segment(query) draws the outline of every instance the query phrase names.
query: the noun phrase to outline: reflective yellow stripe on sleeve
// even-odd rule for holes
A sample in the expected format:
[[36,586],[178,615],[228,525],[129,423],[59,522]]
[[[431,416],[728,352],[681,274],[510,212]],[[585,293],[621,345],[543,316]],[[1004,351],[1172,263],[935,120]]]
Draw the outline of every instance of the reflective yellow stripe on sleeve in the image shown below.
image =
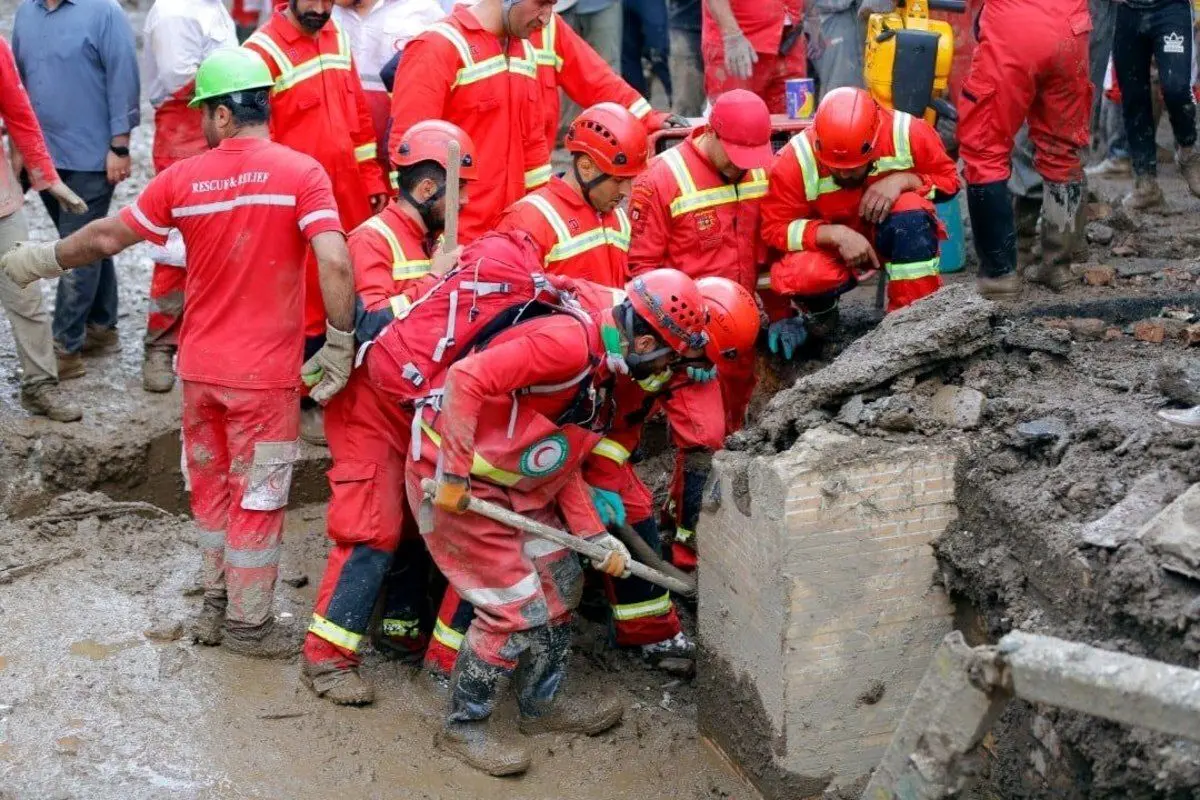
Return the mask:
[[382,219],[377,216],[370,218],[363,223],[363,227],[367,227],[382,236],[388,245],[392,255],[392,274],[393,280],[409,280],[420,277],[428,273],[432,264],[431,260],[427,258],[417,259],[409,259],[403,251],[401,244],[393,232]]
[[393,313],[393,317],[400,317],[412,306],[412,301],[404,295],[397,295],[389,298],[389,305]]
[[876,175],[886,172],[911,170],[914,166],[914,162],[911,149],[910,134],[912,119],[911,115],[903,112],[896,112],[893,121],[892,132],[895,150],[895,155],[878,159],[872,167],[871,174]]
[[362,145],[355,148],[355,152],[356,160],[360,163],[377,158],[377,144],[373,142],[368,144]]
[[770,272],[760,273],[757,278],[756,283],[756,289],[761,290],[771,290],[771,283]]
[[550,164],[546,164],[526,171],[524,175],[524,182],[526,190],[532,190],[546,183],[550,180],[552,173],[552,169]]
[[[515,485],[523,479],[522,475],[497,468],[475,453],[473,457],[473,462],[471,468],[471,474],[488,480],[499,485],[510,487]],[[421,428],[436,447],[441,448],[441,437],[432,427],[422,421]]]
[[630,451],[618,442],[608,438],[603,438],[593,448],[591,452],[596,455],[602,456],[611,460],[620,465],[624,465],[631,456]]
[[805,249],[804,242],[804,235],[809,222],[805,219],[797,219],[789,223],[787,230],[787,246],[789,251],[801,251]]
[[621,621],[660,616],[671,612],[672,605],[669,593],[665,593],[661,596],[642,602],[622,605],[614,604],[611,608],[615,619]]
[[361,643],[362,635],[347,630],[319,615],[314,613],[308,631],[328,642],[336,646],[356,653]]
[[457,652],[461,649],[464,637],[461,633],[446,625],[439,619],[435,624],[433,635],[434,639],[446,647]]
[[650,103],[644,98],[640,97],[628,106],[628,110],[638,119],[643,119],[651,113],[652,109]]

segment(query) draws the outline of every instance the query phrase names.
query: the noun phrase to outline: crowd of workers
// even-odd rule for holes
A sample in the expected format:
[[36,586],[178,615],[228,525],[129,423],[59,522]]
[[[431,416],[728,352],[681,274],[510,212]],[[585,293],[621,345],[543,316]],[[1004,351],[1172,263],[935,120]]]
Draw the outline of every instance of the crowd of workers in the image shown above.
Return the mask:
[[[941,225],[934,205],[959,193],[958,169],[941,136],[921,118],[890,109],[833,75],[861,68],[856,3],[817,2],[806,45],[795,47],[809,14],[782,4],[705,0],[699,44],[707,116],[674,147],[651,154],[654,133],[691,126],[682,114],[653,110],[644,95],[643,59],[669,89],[664,23],[641,2],[623,3],[624,45],[613,47],[612,3],[579,1],[559,16],[552,0],[482,0],[445,9],[433,1],[291,0],[267,12],[214,0],[157,0],[146,19],[147,83],[155,110],[154,177],[134,203],[108,218],[113,185],[129,176],[128,133],[138,121],[138,79],[128,21],[109,0],[27,0],[16,16],[16,62],[0,47],[0,108],[29,182],[43,192],[62,239],[12,246],[25,235],[19,190],[8,188],[0,280],[25,372],[22,404],[64,422],[80,412],[54,395],[54,357],[36,280],[59,278],[53,337],[59,379],[83,373],[82,355],[116,345],[115,254],[143,240],[155,247],[143,383],[161,393],[182,379],[184,446],[205,591],[193,638],[257,658],[301,655],[301,680],[317,694],[341,705],[371,703],[374,691],[358,670],[365,636],[383,653],[423,666],[447,686],[451,702],[440,745],[491,775],[524,771],[529,751],[487,725],[500,688],[511,677],[525,731],[603,732],[621,719],[619,702],[564,694],[572,617],[584,578],[576,554],[467,511],[471,499],[485,500],[598,545],[615,646],[637,648],[650,663],[694,656],[669,592],[630,574],[626,533],[662,553],[661,522],[672,531],[668,559],[683,570],[695,568],[695,535],[714,451],[747,420],[759,337],[787,360],[837,330],[839,297],[878,273],[891,312],[938,291]],[[1027,119],[1043,187],[1041,258],[1028,279],[1062,289],[1083,196],[1081,152],[1091,128],[1086,0],[988,0],[979,21],[981,45],[963,91],[959,136],[984,294],[1002,300],[1019,291],[1014,206],[1008,187],[1018,130]],[[327,530],[333,544],[304,641],[272,613],[285,508],[300,437],[328,443],[332,457]],[[782,109],[782,80],[803,73],[808,59],[828,78],[813,123],[773,153],[771,113]],[[633,467],[646,419],[662,412],[678,454],[668,503],[660,509]],[[1195,133],[1161,59],[1158,65],[1190,186]],[[1147,112],[1123,82],[1135,172],[1144,178]],[[1128,0],[1152,38],[1173,19],[1156,0]],[[41,53],[49,65],[80,62],[46,99]],[[449,582],[436,614],[429,613],[430,576]],[[566,162],[552,174],[562,115]],[[71,31],[71,57],[53,57],[56,40]],[[1139,75],[1117,55],[1117,76]]]

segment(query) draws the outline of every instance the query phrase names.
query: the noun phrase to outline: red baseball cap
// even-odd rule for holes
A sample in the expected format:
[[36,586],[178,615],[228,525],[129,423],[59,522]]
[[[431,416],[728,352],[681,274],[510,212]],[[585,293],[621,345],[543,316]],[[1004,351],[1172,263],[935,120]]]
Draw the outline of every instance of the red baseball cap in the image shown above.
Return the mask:
[[754,93],[743,89],[734,89],[720,95],[711,106],[708,124],[735,166],[744,170],[768,167],[773,160],[774,156],[770,143],[772,128],[769,110],[764,101]]

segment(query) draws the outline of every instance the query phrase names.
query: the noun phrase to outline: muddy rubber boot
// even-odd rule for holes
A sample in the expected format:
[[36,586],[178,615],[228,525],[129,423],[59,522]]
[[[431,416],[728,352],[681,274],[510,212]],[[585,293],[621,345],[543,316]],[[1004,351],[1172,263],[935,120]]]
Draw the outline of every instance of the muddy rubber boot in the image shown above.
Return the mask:
[[44,416],[56,422],[75,422],[82,418],[82,411],[78,405],[70,402],[63,396],[56,383],[44,382],[23,387],[20,392],[20,404],[26,411],[36,416]]
[[597,735],[620,723],[625,707],[615,696],[605,695],[599,698],[566,697],[562,691],[570,656],[571,628],[570,623],[544,626],[531,632],[533,639],[526,658],[522,663],[514,680],[520,712],[519,729],[526,735],[560,732]]
[[81,352],[69,353],[61,350],[56,346],[57,375],[60,381],[75,379],[86,375],[86,369]]
[[1157,412],[1157,416],[1161,419],[1173,425],[1191,429],[1200,429],[1200,406],[1195,406],[1187,409],[1171,410],[1164,409]]
[[205,597],[200,611],[192,620],[190,626],[190,633],[192,640],[196,643],[208,646],[216,646],[222,643],[225,631],[225,618],[227,603],[226,598],[213,598]]
[[1088,207],[1090,191],[1085,177],[1081,185],[1081,198],[1076,207],[1073,225],[1073,246],[1072,259],[1073,263],[1082,263],[1088,261],[1090,257],[1090,247],[1086,233],[1088,221]]
[[1083,198],[1083,186],[1080,182],[1065,184],[1046,181],[1044,185],[1043,218],[1041,233],[1042,249],[1042,263],[1034,271],[1030,279],[1057,292],[1077,282],[1070,268],[1076,244],[1076,217]]
[[621,722],[624,712],[624,705],[616,695],[606,693],[599,697],[560,697],[553,702],[549,712],[539,717],[522,716],[519,723],[520,732],[530,736],[549,733],[576,733],[594,736],[605,732]]
[[464,642],[451,677],[450,709],[445,726],[435,736],[435,746],[456,757],[475,768],[493,776],[513,775],[525,772],[531,764],[531,754],[524,744],[504,735],[489,719],[495,706],[498,683],[511,671],[482,660],[471,648],[469,641]]
[[272,618],[265,624],[256,628],[241,628],[227,624],[222,645],[231,652],[248,657],[266,659],[286,659],[298,653],[301,645],[301,637],[294,627]]
[[315,663],[305,658],[301,660],[300,681],[318,696],[338,705],[349,705],[358,706],[371,704],[375,698],[374,690],[360,675],[358,665],[347,659]]
[[1006,181],[968,185],[968,206],[980,268],[976,287],[982,296],[992,301],[1006,301],[1018,299],[1021,289],[1020,277],[1017,272],[1016,224],[1012,199]]
[[1016,240],[1018,270],[1023,272],[1027,267],[1036,263],[1040,257],[1040,244],[1038,240],[1038,224],[1041,214],[1042,201],[1038,199],[1014,195],[1013,200]]
[[1175,159],[1182,176],[1186,182],[1192,195],[1200,198],[1200,155],[1194,147],[1181,148],[1176,149]]
[[1122,199],[1122,204],[1127,210],[1142,211],[1161,208],[1165,205],[1165,196],[1155,176],[1138,176],[1135,180],[1134,189]]
[[89,324],[86,327],[85,339],[81,351],[84,355],[93,356],[105,355],[121,351],[117,328],[106,327]]
[[327,441],[324,430],[323,410],[318,406],[308,408],[302,407],[299,430],[300,437],[308,443],[319,446],[327,446]]
[[143,362],[143,389],[148,392],[155,393],[165,393],[170,391],[174,386],[176,379],[173,362],[174,353],[172,349],[158,347],[146,349]]

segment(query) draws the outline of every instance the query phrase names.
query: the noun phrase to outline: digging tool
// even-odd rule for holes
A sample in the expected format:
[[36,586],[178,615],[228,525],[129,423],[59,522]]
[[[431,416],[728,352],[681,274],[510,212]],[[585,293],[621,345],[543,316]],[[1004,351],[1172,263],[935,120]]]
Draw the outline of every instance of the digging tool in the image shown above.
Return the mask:
[[691,587],[691,591],[686,593],[689,597],[695,595],[696,582],[694,577],[674,566],[661,557],[637,532],[631,525],[610,525],[610,531],[629,548],[632,554],[651,568],[655,569],[674,579],[687,584]]
[[[470,497],[466,506],[467,510],[571,550],[589,559],[599,563],[604,561],[610,552],[608,548],[586,541],[568,533],[528,518],[511,510],[478,498]],[[634,575],[656,585],[682,595],[694,596],[696,591],[694,583],[669,576],[640,562],[631,560],[628,565],[629,571]],[[427,498],[431,498],[437,491],[437,483],[431,479],[423,479],[421,485]]]
[[443,251],[448,253],[454,250],[457,246],[459,207],[459,191],[461,160],[461,150],[458,141],[450,140],[447,145],[447,171],[445,201],[445,214]]

